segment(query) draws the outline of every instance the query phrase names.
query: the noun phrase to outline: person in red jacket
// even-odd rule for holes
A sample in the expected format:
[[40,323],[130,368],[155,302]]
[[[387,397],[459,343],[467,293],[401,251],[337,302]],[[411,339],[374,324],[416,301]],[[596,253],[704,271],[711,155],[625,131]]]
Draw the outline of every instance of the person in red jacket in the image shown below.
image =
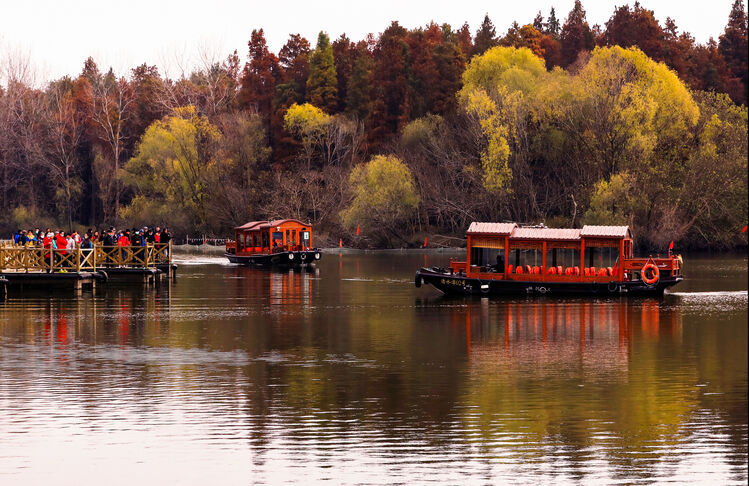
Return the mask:
[[127,251],[124,247],[130,247],[129,231],[125,230],[117,240],[117,245],[123,248],[120,249],[121,260],[123,263],[126,259]]
[[67,247],[67,240],[64,232],[56,232],[54,236],[54,240],[56,251],[54,252],[55,267],[61,266],[61,262],[65,257],[67,253],[66,249]]
[[117,243],[118,246],[130,246],[130,241],[128,233],[130,233],[127,231],[122,233],[120,237],[118,238]]
[[67,239],[64,232],[60,232],[55,235],[55,241],[60,255],[66,255]]

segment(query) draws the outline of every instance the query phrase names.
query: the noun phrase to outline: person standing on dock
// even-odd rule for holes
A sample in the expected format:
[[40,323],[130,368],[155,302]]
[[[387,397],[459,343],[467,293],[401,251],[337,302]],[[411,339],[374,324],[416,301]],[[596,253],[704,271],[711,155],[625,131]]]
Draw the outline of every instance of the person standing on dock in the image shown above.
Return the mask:
[[80,248],[83,249],[93,249],[94,245],[90,233],[86,233],[83,238],[80,244]]
[[67,239],[64,232],[56,232],[55,238],[56,248],[60,250],[59,254],[63,256],[66,255]]
[[127,252],[126,247],[130,246],[129,230],[125,230],[121,234],[117,241],[117,246],[121,246],[120,254],[121,258],[121,262],[125,262]]
[[[160,245],[166,245],[168,246],[170,239],[171,241],[171,236],[169,233],[168,228],[164,228],[164,230],[156,234],[159,236],[158,241]],[[164,255],[168,257],[170,257],[168,248],[164,250]],[[157,232],[159,228],[157,226]]]
[[114,229],[115,228],[111,227],[110,228],[104,235],[102,241],[103,242],[103,246],[108,247],[115,246],[116,240],[115,242],[114,233]]

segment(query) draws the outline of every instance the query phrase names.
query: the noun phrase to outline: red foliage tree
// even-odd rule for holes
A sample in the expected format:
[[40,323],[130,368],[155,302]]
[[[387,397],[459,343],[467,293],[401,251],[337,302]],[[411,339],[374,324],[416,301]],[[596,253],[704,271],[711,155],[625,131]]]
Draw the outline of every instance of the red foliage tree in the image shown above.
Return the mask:
[[562,67],[567,67],[575,61],[581,51],[592,50],[595,44],[594,39],[594,35],[587,22],[585,10],[583,8],[580,0],[575,0],[575,3],[566,20],[562,28],[560,37],[561,45],[561,62]]
[[614,14],[606,23],[606,28],[603,38],[604,44],[610,46],[617,45],[624,47],[636,46],[650,57],[660,61],[664,61],[662,49],[664,37],[664,33],[655,17],[652,11],[641,7],[636,1],[633,9],[627,5],[616,8]]
[[723,34],[719,38],[718,50],[725,59],[727,65],[734,77],[738,79],[742,84],[743,89],[741,94],[732,94],[732,98],[738,103],[742,103],[746,104],[747,98],[747,88],[749,81],[748,77],[749,59],[749,45],[747,35],[747,16],[742,0],[735,0],[730,13],[728,23]]
[[253,109],[259,113],[265,122],[269,125],[272,112],[272,103],[280,76],[280,68],[278,58],[269,51],[262,29],[252,31],[251,38],[248,43],[250,60],[245,65],[241,78],[241,85],[238,97],[238,103],[240,107]]

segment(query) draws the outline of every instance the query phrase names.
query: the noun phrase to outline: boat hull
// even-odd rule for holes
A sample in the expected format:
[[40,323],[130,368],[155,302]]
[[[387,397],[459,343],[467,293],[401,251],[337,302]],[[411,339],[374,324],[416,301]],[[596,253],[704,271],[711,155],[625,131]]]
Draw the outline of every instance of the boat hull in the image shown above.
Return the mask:
[[231,253],[225,253],[225,255],[230,262],[238,264],[260,266],[300,266],[309,265],[320,260],[322,255],[319,249],[304,251],[286,251],[268,254],[238,255]]
[[653,285],[646,284],[640,280],[623,282],[612,281],[608,282],[558,282],[540,281],[498,280],[483,280],[432,269],[423,268],[416,272],[415,283],[418,288],[423,284],[429,284],[447,295],[597,295],[648,295],[653,296],[662,295],[666,289],[677,284],[682,280],[681,276],[662,278]]

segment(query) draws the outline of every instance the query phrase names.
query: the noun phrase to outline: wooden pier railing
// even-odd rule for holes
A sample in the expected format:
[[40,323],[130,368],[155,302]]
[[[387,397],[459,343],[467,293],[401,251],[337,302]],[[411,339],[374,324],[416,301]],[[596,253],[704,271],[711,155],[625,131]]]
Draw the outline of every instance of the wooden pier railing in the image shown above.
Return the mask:
[[35,272],[53,273],[64,272],[95,272],[99,269],[116,268],[141,268],[146,269],[171,264],[171,243],[140,246],[96,246],[91,249],[76,248],[72,250],[64,249],[47,249],[36,247],[28,247],[0,246],[0,272],[26,273]]

